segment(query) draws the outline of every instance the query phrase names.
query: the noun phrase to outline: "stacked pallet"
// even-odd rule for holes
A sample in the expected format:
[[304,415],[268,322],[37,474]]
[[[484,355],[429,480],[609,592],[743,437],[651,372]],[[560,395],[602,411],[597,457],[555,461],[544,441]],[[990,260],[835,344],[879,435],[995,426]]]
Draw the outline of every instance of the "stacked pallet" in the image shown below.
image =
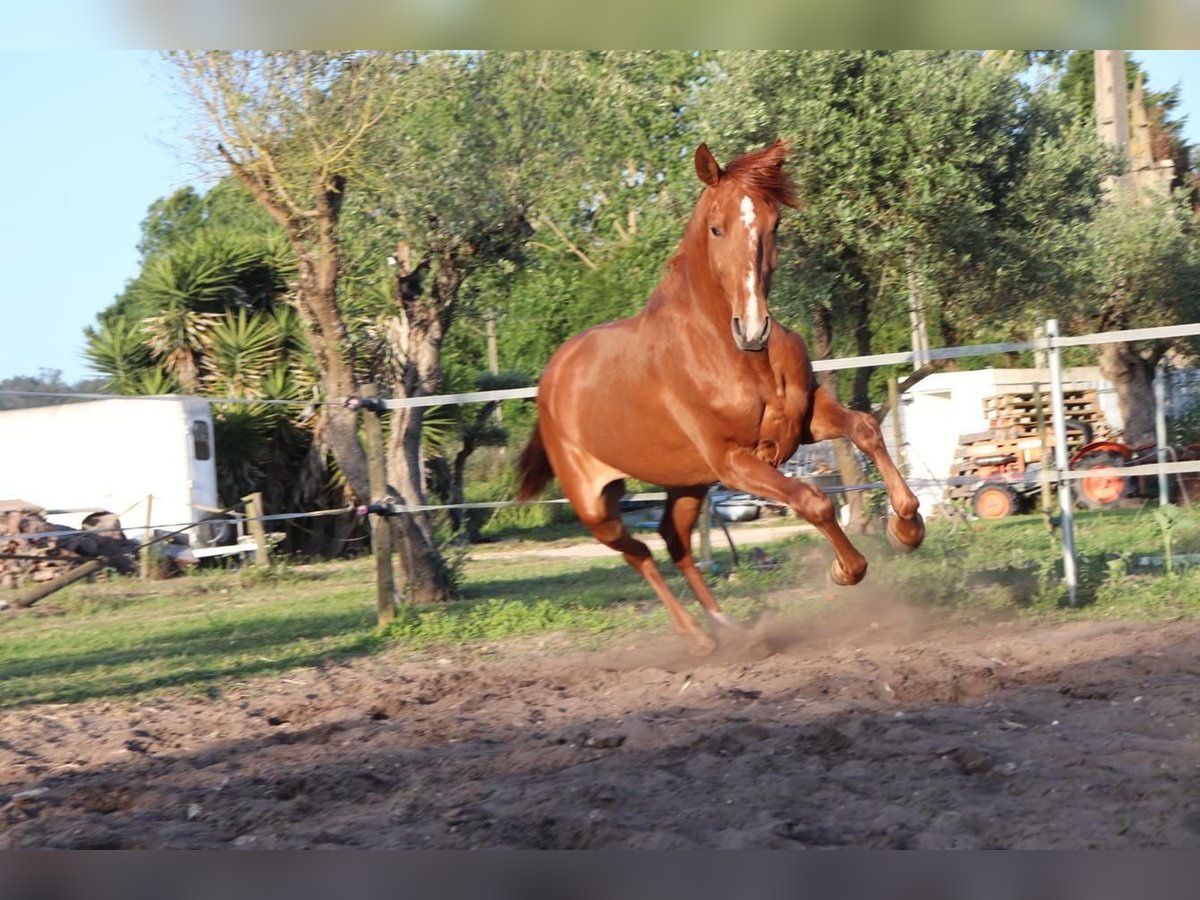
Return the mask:
[[49,523],[45,517],[45,510],[23,501],[1,501],[0,506],[0,587],[14,588],[24,584],[53,581],[75,568],[93,560],[124,574],[134,572],[138,544],[126,538],[114,516],[109,515],[90,517],[83,530],[77,532]]
[[[1047,391],[1034,392],[1030,391],[1004,394],[983,399],[983,411],[995,438],[1019,439],[1039,436],[1038,414],[1039,406],[1047,429],[1051,428],[1051,394]],[[1087,424],[1095,433],[1105,429],[1106,423],[1097,403],[1095,389],[1063,391],[1064,418]],[[1072,451],[1082,444],[1082,433],[1076,430],[1068,433],[1068,443]]]
[[[1010,393],[983,398],[983,410],[989,424],[987,431],[961,435],[950,473],[952,478],[985,477],[996,475],[1019,476],[1030,467],[1041,464],[1043,453],[1041,430],[1039,426],[1039,403],[1046,436],[1046,452],[1053,452],[1054,442],[1051,420],[1051,395],[1048,391]],[[1065,418],[1087,425],[1092,431],[1091,439],[1107,436],[1108,428],[1093,389],[1063,391]],[[1079,449],[1089,437],[1082,430],[1068,428],[1066,436],[1069,454]],[[948,492],[949,499],[969,499],[974,492],[975,484],[950,485]]]

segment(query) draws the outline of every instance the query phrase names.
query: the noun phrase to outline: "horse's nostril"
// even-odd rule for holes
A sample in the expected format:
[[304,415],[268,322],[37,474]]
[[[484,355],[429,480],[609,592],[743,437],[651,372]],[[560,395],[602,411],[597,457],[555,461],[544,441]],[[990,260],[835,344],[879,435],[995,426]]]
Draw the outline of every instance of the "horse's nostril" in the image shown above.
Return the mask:
[[744,340],[744,333],[741,324],[741,319],[735,315],[732,319],[732,329],[735,337],[739,340]]

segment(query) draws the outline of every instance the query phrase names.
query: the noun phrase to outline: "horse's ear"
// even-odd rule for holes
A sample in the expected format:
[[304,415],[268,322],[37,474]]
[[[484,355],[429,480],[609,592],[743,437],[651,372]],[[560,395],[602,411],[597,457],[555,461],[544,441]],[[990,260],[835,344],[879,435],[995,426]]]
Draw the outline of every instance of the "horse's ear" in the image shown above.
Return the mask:
[[778,168],[782,167],[789,153],[789,148],[782,138],[777,138],[775,142],[768,148],[768,154],[767,158],[770,164]]
[[701,181],[711,187],[715,187],[723,173],[719,165],[706,144],[702,142],[696,150],[694,160],[696,172]]

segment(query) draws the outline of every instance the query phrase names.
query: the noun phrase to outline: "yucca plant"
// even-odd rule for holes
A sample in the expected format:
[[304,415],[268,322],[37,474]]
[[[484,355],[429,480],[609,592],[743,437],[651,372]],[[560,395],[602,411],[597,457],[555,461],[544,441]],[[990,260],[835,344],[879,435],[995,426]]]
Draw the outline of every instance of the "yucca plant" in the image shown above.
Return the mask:
[[151,396],[182,393],[181,387],[176,379],[169,373],[160,367],[155,366],[141,371],[135,382],[132,393]]
[[217,451],[216,463],[220,498],[223,505],[233,505],[243,496],[260,488],[264,473],[264,462],[269,455],[274,426],[274,408],[266,404],[218,404],[213,405],[214,438]]
[[175,378],[184,390],[190,392],[195,391],[199,385],[202,372],[202,359],[205,353],[208,333],[218,318],[213,314],[200,313],[176,301],[159,315],[147,318],[142,323],[146,345],[154,359]]
[[259,396],[261,382],[275,367],[277,361],[282,354],[282,342],[277,320],[273,315],[264,313],[248,313],[246,309],[239,309],[236,314],[229,313],[212,323],[205,336],[205,364],[208,371],[204,383],[213,393],[239,397]]
[[149,315],[172,304],[181,304],[200,312],[219,312],[237,306],[262,306],[283,290],[282,278],[270,263],[275,251],[259,237],[222,229],[202,229],[192,239],[173,245],[170,249],[147,260],[138,279],[132,287],[138,305]]
[[144,334],[139,323],[121,319],[115,319],[87,332],[84,353],[90,368],[103,377],[105,389],[123,393],[136,393],[136,386],[144,370],[153,366],[150,353],[144,342]]

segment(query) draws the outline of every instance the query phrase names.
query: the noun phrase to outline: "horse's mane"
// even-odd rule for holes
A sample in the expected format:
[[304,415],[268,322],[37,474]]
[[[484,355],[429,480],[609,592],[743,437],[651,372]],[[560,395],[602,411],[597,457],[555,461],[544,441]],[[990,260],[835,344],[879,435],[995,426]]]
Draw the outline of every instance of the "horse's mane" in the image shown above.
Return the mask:
[[781,140],[765,148],[745,154],[730,162],[726,168],[724,176],[738,181],[749,189],[768,197],[778,204],[794,208],[798,205],[794,184],[783,168],[789,149]]

